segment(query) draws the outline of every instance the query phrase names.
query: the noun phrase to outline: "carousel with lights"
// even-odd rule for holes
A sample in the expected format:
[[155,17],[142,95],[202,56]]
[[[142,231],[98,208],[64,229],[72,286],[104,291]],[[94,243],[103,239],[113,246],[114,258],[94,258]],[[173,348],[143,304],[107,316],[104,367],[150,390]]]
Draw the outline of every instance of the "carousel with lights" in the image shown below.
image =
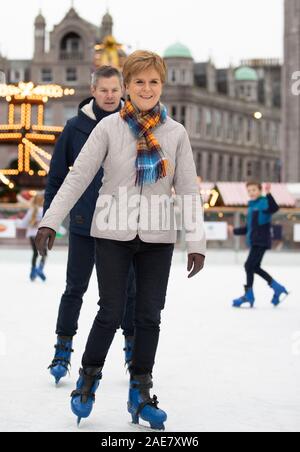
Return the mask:
[[15,202],[18,193],[23,189],[44,188],[51,158],[51,154],[46,151],[43,146],[55,145],[58,138],[63,129],[61,126],[49,126],[44,124],[44,120],[45,106],[49,99],[57,99],[67,96],[71,96],[75,94],[74,89],[65,89],[58,85],[46,85],[36,86],[32,83],[21,83],[17,86],[13,85],[0,85],[0,98],[4,98],[8,104],[8,116],[6,124],[0,124],[0,153],[1,151],[1,145],[8,145],[16,148],[18,157],[16,162],[13,167],[5,168],[0,168],[0,200]]

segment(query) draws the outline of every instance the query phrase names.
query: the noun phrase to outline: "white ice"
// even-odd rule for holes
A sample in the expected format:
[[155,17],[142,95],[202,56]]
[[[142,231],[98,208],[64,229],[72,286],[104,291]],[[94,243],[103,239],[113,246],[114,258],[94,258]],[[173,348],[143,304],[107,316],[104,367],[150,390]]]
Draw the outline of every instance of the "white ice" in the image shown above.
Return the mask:
[[[235,264],[231,253],[223,252],[209,254],[206,270],[198,277],[188,281],[184,256],[176,254],[171,275],[166,307],[163,316],[161,337],[154,376],[154,393],[158,395],[160,406],[168,412],[167,432],[300,432],[300,333],[299,266],[287,255],[273,254],[266,261],[266,268],[292,292],[289,298],[276,310],[270,304],[272,293],[262,280],[256,279],[255,290],[257,301],[255,310],[235,310],[231,308],[231,300],[242,293],[244,278],[242,263],[244,256],[239,257],[240,264]],[[70,393],[74,388],[86,339],[97,309],[97,288],[94,274],[82,310],[79,333],[74,342],[75,351],[70,376],[57,389],[47,370],[53,356],[55,336],[54,332],[59,300],[65,284],[66,251],[55,250],[51,255],[47,267],[48,283],[37,282],[33,284],[28,280],[30,251],[7,250],[1,245],[0,256],[1,291],[0,296],[0,431],[52,432],[56,431],[77,432],[76,420],[70,409]],[[97,393],[95,406],[91,418],[82,421],[80,432],[134,432],[137,428],[132,426],[126,409],[128,380],[124,367],[123,349],[123,336],[118,332],[108,357],[101,386]]]

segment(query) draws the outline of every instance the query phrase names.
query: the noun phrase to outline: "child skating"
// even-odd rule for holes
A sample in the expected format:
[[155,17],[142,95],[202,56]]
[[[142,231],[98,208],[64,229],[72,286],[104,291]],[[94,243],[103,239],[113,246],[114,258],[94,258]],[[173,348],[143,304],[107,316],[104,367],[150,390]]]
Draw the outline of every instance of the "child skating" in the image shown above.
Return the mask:
[[263,189],[262,184],[254,182],[248,182],[247,188],[250,199],[248,206],[247,223],[245,227],[237,228],[233,229],[234,235],[246,235],[247,240],[247,244],[250,248],[250,252],[247,260],[245,266],[247,281],[245,288],[245,294],[239,298],[233,301],[233,307],[239,308],[248,303],[252,309],[255,302],[255,297],[253,289],[254,275],[256,274],[263,278],[274,291],[273,297],[271,302],[274,306],[278,306],[282,300],[282,294],[288,295],[287,289],[276,281],[265,271],[260,267],[266,251],[272,248],[271,225],[272,215],[278,211],[279,207],[276,202],[271,193],[271,184],[267,184],[265,188],[266,196],[263,196]]
[[46,260],[46,255],[41,257],[40,261],[38,266],[38,251],[35,244],[35,237],[37,233],[39,224],[41,222],[43,215],[43,211],[44,195],[42,192],[38,192],[33,198],[31,202],[31,206],[28,210],[24,218],[17,221],[17,227],[20,229],[26,229],[26,236],[30,241],[33,253],[31,264],[30,279],[33,283],[38,276],[42,281],[46,281],[46,277],[44,273],[44,268]]

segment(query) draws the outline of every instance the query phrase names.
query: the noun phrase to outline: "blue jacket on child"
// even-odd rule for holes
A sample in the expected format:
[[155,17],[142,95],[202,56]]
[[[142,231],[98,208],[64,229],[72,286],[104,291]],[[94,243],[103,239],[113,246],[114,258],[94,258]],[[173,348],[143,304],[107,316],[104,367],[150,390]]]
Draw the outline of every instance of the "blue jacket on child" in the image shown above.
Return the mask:
[[279,209],[279,207],[272,195],[270,193],[266,197],[262,196],[255,200],[251,200],[248,205],[247,224],[245,227],[234,229],[234,235],[246,235],[247,239],[247,245],[250,247],[260,247],[268,249],[271,249],[272,245],[271,225],[272,215],[276,213]]

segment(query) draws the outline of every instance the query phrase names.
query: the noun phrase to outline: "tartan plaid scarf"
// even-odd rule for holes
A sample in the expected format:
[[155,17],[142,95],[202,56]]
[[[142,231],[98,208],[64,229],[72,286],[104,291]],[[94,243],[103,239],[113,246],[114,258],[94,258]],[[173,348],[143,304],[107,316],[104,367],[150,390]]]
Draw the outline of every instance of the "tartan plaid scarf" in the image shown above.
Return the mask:
[[122,119],[127,122],[127,123],[137,139],[137,151],[136,168],[137,172],[136,179],[136,185],[142,186],[145,184],[154,184],[160,179],[166,177],[168,169],[168,161],[164,156],[160,145],[152,132],[157,126],[166,122],[167,116],[167,112],[166,107],[158,103],[151,111],[144,113],[139,112],[135,107],[130,100],[127,100],[123,108],[120,112]]

